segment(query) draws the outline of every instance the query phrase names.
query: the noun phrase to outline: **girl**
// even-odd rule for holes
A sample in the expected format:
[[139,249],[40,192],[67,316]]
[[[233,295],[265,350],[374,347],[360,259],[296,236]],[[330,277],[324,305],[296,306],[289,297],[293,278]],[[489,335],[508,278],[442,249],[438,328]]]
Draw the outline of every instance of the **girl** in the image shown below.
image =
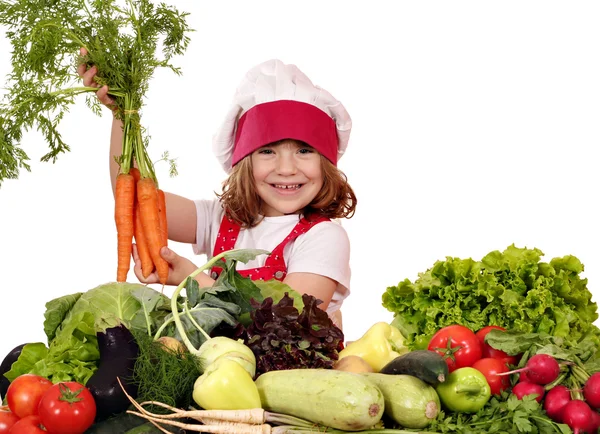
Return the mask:
[[[335,165],[347,147],[351,126],[351,119],[341,103],[323,89],[314,85],[295,65],[287,65],[278,60],[270,60],[250,70],[236,91],[231,109],[213,140],[213,149],[218,160],[229,175],[216,199],[194,201],[166,192],[166,202],[169,240],[191,244],[195,254],[206,254],[209,258],[223,251],[238,248],[264,249],[270,252],[246,264],[238,263],[238,272],[252,279],[279,279],[298,292],[310,294],[323,301],[321,306],[341,328],[340,306],[350,292],[349,239],[341,225],[331,219],[349,218],[354,214],[356,198],[344,175]],[[168,284],[177,285],[198,267],[190,261],[164,246],[160,254],[170,265]],[[110,172],[114,192],[118,166],[113,157],[120,154],[122,143],[122,122],[114,118],[112,129],[110,151]],[[134,245],[135,276],[143,283],[158,283],[158,277],[154,272],[146,278],[142,275],[140,261]],[[209,274],[200,273],[196,278],[201,287],[211,286],[221,270],[215,266]],[[86,71],[85,65],[81,65],[79,72],[86,86],[95,85],[95,66]],[[101,102],[108,106],[115,102],[107,95],[108,89],[105,85],[97,93]]]

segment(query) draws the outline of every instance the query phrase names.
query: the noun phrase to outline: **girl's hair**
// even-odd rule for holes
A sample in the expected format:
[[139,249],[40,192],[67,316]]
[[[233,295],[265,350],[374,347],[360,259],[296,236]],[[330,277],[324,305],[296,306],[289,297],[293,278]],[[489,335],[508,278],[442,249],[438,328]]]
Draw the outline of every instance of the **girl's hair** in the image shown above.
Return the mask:
[[[238,223],[243,228],[250,228],[256,226],[260,221],[259,215],[261,214],[262,201],[256,191],[251,158],[249,154],[234,166],[229,176],[223,183],[223,192],[217,195],[223,206],[227,215]],[[338,218],[351,218],[354,214],[357,201],[355,194],[347,181],[347,176],[321,154],[321,168],[323,175],[323,186],[311,203],[306,206],[302,212],[307,217],[317,215],[333,219]]]

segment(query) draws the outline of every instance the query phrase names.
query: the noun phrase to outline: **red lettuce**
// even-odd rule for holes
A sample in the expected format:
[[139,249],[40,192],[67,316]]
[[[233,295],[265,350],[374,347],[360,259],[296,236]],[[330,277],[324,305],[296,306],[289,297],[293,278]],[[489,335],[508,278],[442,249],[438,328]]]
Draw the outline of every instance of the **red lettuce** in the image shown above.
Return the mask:
[[293,305],[293,299],[286,293],[278,303],[274,304],[272,297],[267,297],[261,304],[253,299],[251,302],[254,309],[250,313],[252,321],[250,325],[244,329],[240,327],[230,330],[232,337],[242,338],[255,354],[257,376],[268,371],[301,368],[332,368],[334,363],[338,358],[338,353],[342,348],[344,337],[343,332],[333,324],[327,313],[317,307],[323,302],[310,295],[303,294],[304,307],[301,313]]

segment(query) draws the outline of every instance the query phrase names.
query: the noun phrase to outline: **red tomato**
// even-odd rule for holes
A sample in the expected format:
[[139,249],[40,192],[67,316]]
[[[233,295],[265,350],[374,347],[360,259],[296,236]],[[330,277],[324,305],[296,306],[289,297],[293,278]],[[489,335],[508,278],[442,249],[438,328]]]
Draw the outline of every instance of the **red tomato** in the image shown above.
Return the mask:
[[500,350],[495,349],[485,342],[485,337],[489,332],[490,330],[495,329],[505,331],[505,329],[499,326],[486,326],[478,331],[476,334],[480,342],[482,349],[482,358],[491,358],[498,359],[502,360],[509,365],[516,365],[518,362],[518,356],[511,356],[504,352]]
[[444,356],[450,373],[459,368],[472,366],[475,362],[481,358],[481,345],[475,334],[466,327],[459,325],[453,325],[442,328],[434,334],[429,343],[428,350],[434,351]]
[[10,431],[10,434],[48,434],[46,430],[45,431],[41,425],[39,416],[35,415],[31,415],[25,417],[21,419],[13,425]]
[[85,432],[93,423],[96,416],[96,405],[93,397],[87,388],[79,383],[75,382],[64,382],[53,385],[43,396],[39,404],[39,415],[42,423],[51,434],[80,434]]
[[10,429],[19,419],[16,415],[9,411],[0,411],[0,434],[4,434],[8,433]]
[[506,389],[510,386],[509,377],[508,375],[500,376],[496,374],[507,372],[509,371],[507,366],[501,359],[487,358],[482,358],[474,363],[472,367],[482,373],[485,377],[490,387],[492,394],[496,395],[500,395],[502,391]]
[[20,418],[37,414],[37,410],[39,402],[43,394],[52,386],[52,382],[45,378],[37,375],[25,374],[16,378],[9,386],[6,395],[7,402],[10,409],[14,414]]

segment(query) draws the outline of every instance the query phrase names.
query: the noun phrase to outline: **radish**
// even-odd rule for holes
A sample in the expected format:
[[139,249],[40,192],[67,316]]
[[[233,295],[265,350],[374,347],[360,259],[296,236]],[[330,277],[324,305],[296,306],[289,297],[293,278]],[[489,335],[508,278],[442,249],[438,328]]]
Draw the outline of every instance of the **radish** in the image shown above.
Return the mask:
[[583,393],[585,400],[591,407],[596,408],[600,408],[600,372],[592,374],[586,382],[583,388]]
[[565,386],[559,385],[554,387],[546,394],[543,407],[549,417],[555,422],[562,423],[563,415],[563,410],[567,403],[571,401],[570,390]]
[[527,371],[522,371],[519,373],[519,377],[518,381],[521,382],[529,382],[529,380],[527,376]]
[[560,372],[560,367],[557,361],[552,356],[545,354],[536,354],[527,361],[526,367],[504,373],[498,374],[496,375],[507,375],[517,373],[527,372],[526,377],[529,382],[541,385],[545,385],[555,380],[558,376]]
[[512,392],[518,399],[522,399],[525,396],[532,395],[536,394],[536,401],[540,403],[544,395],[545,391],[544,387],[541,385],[529,382],[520,382],[513,387]]
[[597,434],[598,430],[600,427],[600,413],[596,412],[597,411],[592,411],[591,413],[591,417],[590,422],[587,428],[586,429],[586,433],[591,434]]
[[563,410],[563,422],[565,423],[573,430],[574,434],[583,434],[588,428],[590,421],[593,416],[590,407],[583,400],[572,400],[566,404]]

